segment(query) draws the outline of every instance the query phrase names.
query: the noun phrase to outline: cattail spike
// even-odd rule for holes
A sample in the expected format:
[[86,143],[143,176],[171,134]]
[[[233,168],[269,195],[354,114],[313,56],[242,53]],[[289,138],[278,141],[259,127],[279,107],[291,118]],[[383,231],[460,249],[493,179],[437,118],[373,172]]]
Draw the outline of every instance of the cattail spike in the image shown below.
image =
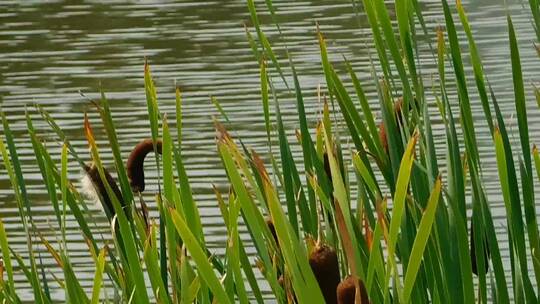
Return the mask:
[[[352,276],[349,276],[339,283],[337,290],[337,304],[355,304],[356,294],[356,285],[358,285],[359,289],[360,304],[370,304],[367,291],[365,286],[362,280],[356,279]],[[354,281],[357,280],[357,282]]]
[[338,259],[336,251],[332,248],[323,244],[318,244],[310,254],[309,261],[310,265],[325,299],[326,303],[331,304],[336,303],[337,296],[336,289],[340,281],[340,276]]
[[[86,172],[86,177],[82,180],[89,180],[93,188],[94,192],[90,193],[92,191],[87,191],[88,194],[92,194],[100,199],[103,207],[110,220],[115,213],[115,211],[111,199],[107,191],[106,187],[101,178],[99,174],[98,168],[94,165],[89,166],[85,164],[84,169]],[[120,190],[115,180],[109,172],[104,167],[103,169],[106,180],[109,186],[122,206],[122,207],[126,206]],[[86,189],[91,188],[87,185],[85,187]],[[89,184],[86,182],[82,183],[84,184]]]
[[[144,139],[135,146],[130,155],[127,162],[127,171],[130,182],[131,187],[134,192],[143,192],[145,188],[144,173],[144,162],[146,155],[154,150],[154,144],[152,139]],[[156,144],[156,152],[160,154],[162,153],[162,141],[157,139]]]

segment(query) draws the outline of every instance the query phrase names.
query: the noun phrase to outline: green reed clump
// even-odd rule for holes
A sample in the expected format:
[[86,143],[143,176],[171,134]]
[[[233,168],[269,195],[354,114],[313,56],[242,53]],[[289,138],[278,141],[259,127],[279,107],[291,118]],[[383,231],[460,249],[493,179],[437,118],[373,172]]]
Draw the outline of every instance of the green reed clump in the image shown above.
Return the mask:
[[[446,0],[441,0],[445,24],[433,34],[427,29],[417,0],[395,0],[395,21],[390,18],[389,7],[381,0],[363,0],[360,6],[370,22],[377,59],[373,58],[372,83],[362,83],[347,60],[343,60],[350,81],[346,84],[329,56],[324,35],[318,31],[322,70],[327,85],[320,93],[324,98],[322,116],[312,131],[305,112],[304,97],[291,55],[287,52],[288,68],[283,67],[261,27],[254,0],[247,1],[255,36],[246,26],[247,38],[260,65],[261,97],[268,143],[277,138],[278,148],[262,157],[228,132],[225,126],[216,121],[217,149],[231,187],[227,196],[214,189],[226,230],[225,256],[214,256],[207,247],[200,216],[182,159],[182,102],[179,89],[176,93],[176,130],[171,132],[167,115],[159,110],[157,94],[147,63],[144,70],[145,87],[153,151],[162,150],[155,157],[160,186],[153,202],[145,202],[140,195],[141,188],[134,189],[119,148],[115,126],[105,94],[95,106],[104,128],[113,154],[118,190],[114,190],[100,157],[100,150],[89,119],[85,117],[84,128],[96,177],[103,180],[101,190],[110,199],[112,245],[99,241],[85,201],[67,176],[67,159],[75,159],[84,169],[86,165],[50,115],[40,107],[35,108],[63,144],[60,164],[55,162],[36,131],[30,113],[26,116],[29,138],[63,238],[51,243],[34,226],[30,201],[12,132],[5,116],[2,112],[3,132],[0,142],[3,165],[11,182],[28,245],[28,256],[23,257],[9,246],[9,238],[0,219],[0,302],[21,303],[14,274],[20,271],[32,287],[35,303],[52,303],[51,288],[62,288],[69,303],[97,303],[104,300],[134,303],[233,303],[264,302],[267,296],[281,303],[392,303],[488,303],[537,303],[540,283],[540,248],[535,201],[535,173],[540,180],[540,156],[536,147],[531,149],[528,126],[527,100],[516,35],[510,15],[507,19],[508,38],[517,117],[519,146],[512,146],[504,117],[486,74],[463,6],[456,2],[457,20]],[[471,107],[473,89],[477,91],[492,139],[506,213],[507,245],[498,239],[486,190]],[[65,236],[68,209],[78,223],[96,267],[92,290],[84,290],[74,270]],[[271,70],[275,70],[296,101],[299,127],[297,138],[302,151],[301,161],[293,156],[283,120]],[[417,52],[421,43],[429,44],[437,69],[434,83],[426,83]],[[35,250],[36,243],[42,243],[65,275],[48,282],[42,255]],[[469,86],[455,19],[465,33],[475,87]],[[434,118],[444,121],[444,142],[436,146],[431,125]],[[376,86],[379,114],[373,109],[365,93],[366,84]],[[265,1],[274,25],[281,31],[272,1]],[[418,24],[425,35],[435,37],[436,45],[421,40],[415,31]],[[147,218],[148,203],[157,204],[159,219]],[[244,223],[250,233],[247,241],[239,237],[239,223]],[[530,1],[533,19],[538,26],[538,1]],[[345,133],[330,117],[338,113],[346,126]],[[500,247],[509,247],[510,263],[503,263]],[[228,123],[229,117],[216,99],[211,99]],[[256,259],[247,254],[247,247],[255,247]],[[467,201],[471,201],[472,218],[467,218]],[[438,157],[436,151],[445,151],[445,159]],[[345,140],[352,142],[352,148],[342,146]],[[430,107],[427,100],[435,100],[436,108]],[[102,285],[107,278],[113,288]],[[330,113],[331,104],[340,112]],[[271,104],[276,120],[271,120]],[[285,76],[290,70],[292,83]],[[456,88],[457,95],[448,94]]]

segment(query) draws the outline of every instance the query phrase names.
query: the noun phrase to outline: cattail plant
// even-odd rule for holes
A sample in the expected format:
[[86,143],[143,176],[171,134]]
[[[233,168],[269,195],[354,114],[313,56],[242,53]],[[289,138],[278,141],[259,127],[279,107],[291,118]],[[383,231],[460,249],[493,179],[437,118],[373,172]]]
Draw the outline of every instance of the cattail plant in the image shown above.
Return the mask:
[[[330,54],[322,23],[317,29],[323,83],[317,93],[325,101],[317,119],[307,113],[303,98],[314,92],[304,92],[295,67],[294,52],[286,52],[287,59],[277,55],[257,13],[261,6],[250,0],[246,1],[254,30],[246,26],[246,36],[255,56],[259,61],[262,111],[269,150],[255,152],[236,136],[226,107],[211,98],[226,124],[216,123],[216,147],[228,181],[225,195],[215,186],[216,203],[222,215],[225,239],[223,256],[210,251],[198,207],[182,155],[182,96],[176,88],[174,129],[159,108],[157,93],[148,63],[144,68],[144,83],[151,138],[142,140],[124,162],[106,94],[94,104],[98,119],[85,118],[84,129],[89,148],[90,164],[71,144],[69,138],[42,107],[35,108],[61,146],[60,162],[56,161],[34,127],[32,109],[26,115],[28,135],[59,232],[57,241],[48,240],[36,227],[16,141],[5,114],[0,110],[3,134],[0,138],[1,172],[8,175],[27,243],[23,251],[10,244],[11,232],[6,230],[0,217],[0,303],[21,303],[20,281],[30,284],[36,304],[56,302],[51,290],[63,290],[68,303],[124,302],[129,303],[263,303],[270,298],[280,303],[538,303],[540,280],[540,241],[535,203],[535,181],[540,175],[540,154],[530,139],[527,97],[539,91],[525,85],[517,36],[510,14],[506,25],[512,75],[507,81],[513,84],[517,128],[509,128],[495,91],[490,85],[464,8],[459,0],[454,7],[441,0],[444,25],[432,33],[424,21],[418,1],[395,1],[393,8],[381,0],[361,0],[372,33],[373,43],[371,70],[360,78],[348,59],[336,59]],[[492,209],[493,196],[488,195],[476,132],[480,117],[472,115],[472,102],[479,102],[493,143],[500,191],[504,200],[506,244],[496,232]],[[87,174],[86,186],[93,189],[111,223],[110,239],[94,231],[95,222],[78,187],[67,175],[72,160]],[[84,285],[72,260],[67,234],[67,218],[72,216],[79,227],[96,270],[92,286]],[[155,198],[145,202],[140,194],[145,190],[144,163],[148,153],[153,152],[159,176]],[[295,99],[298,143],[292,143],[280,109],[284,96]],[[102,148],[90,124],[102,124],[114,159],[111,169],[105,169],[101,160]],[[152,219],[134,207],[135,201],[156,205],[158,216]],[[48,265],[42,262],[47,254],[64,275],[51,278]],[[271,1],[265,1],[271,21],[278,27],[278,15]],[[539,25],[538,3],[531,0],[532,20]],[[432,123],[441,120],[442,135],[435,140]],[[423,70],[423,60],[431,60],[436,69]],[[510,261],[503,258],[502,248],[509,250]],[[46,252],[36,250],[36,242],[43,243]],[[287,46],[287,38],[282,36],[279,43]],[[278,82],[290,89],[283,93]],[[436,40],[420,38],[419,32]],[[470,86],[469,76],[474,77],[474,86]],[[296,144],[302,154],[293,153]],[[431,57],[421,52],[434,51]]]
[[[337,304],[353,304],[357,303],[364,304],[370,304],[367,291],[364,284],[362,280],[356,278],[356,279],[352,276],[348,276],[342,281],[341,281],[337,287]],[[357,298],[360,301],[356,301]]]
[[336,303],[337,298],[336,294],[336,290],[340,280],[340,275],[338,257],[336,251],[327,245],[318,243],[313,249],[309,257],[309,263],[324,297],[326,303]]

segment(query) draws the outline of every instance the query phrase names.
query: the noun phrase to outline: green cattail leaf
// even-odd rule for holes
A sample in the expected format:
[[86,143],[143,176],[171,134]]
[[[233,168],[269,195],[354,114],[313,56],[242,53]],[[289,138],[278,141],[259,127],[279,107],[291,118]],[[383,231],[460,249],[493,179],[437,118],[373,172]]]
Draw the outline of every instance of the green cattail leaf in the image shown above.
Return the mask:
[[64,266],[65,286],[67,293],[66,298],[67,296],[66,302],[71,303],[82,303],[80,304],[90,303],[90,300],[88,298],[74,272],[71,264],[66,256],[62,253],[62,258]]
[[85,118],[84,128],[86,137],[89,145],[94,164],[98,169],[99,174],[113,205],[116,216],[115,218],[120,229],[116,231],[116,237],[121,236],[120,248],[124,248],[123,257],[126,261],[128,268],[126,269],[127,275],[135,285],[133,292],[133,296],[134,303],[147,303],[149,300],[144,279],[144,275],[138,254],[136,240],[125,212],[121,204],[107,181],[97,147],[92,129],[87,118]]
[[271,216],[284,260],[288,270],[290,271],[290,276],[294,290],[299,302],[304,303],[324,303],[324,299],[317,282],[309,265],[305,249],[300,243],[295,233],[282,208],[275,191],[268,177],[264,176],[264,186],[269,206]]
[[225,292],[210,263],[198,240],[192,232],[186,222],[177,211],[171,208],[170,211],[172,220],[177,231],[182,238],[186,247],[190,253],[192,258],[196,264],[199,275],[200,275],[212,292],[218,303],[223,303],[225,304],[230,303],[229,298]]
[[158,253],[158,249],[156,239],[156,227],[155,223],[150,225],[150,232],[148,237],[144,249],[144,260],[148,271],[147,271],[154,294],[159,303],[170,304],[172,302],[167,291],[167,287],[162,279],[161,272],[159,265],[160,258]]
[[102,249],[99,254],[96,265],[96,270],[93,282],[92,296],[91,301],[92,304],[98,304],[100,299],[100,291],[102,286],[103,280],[103,273],[105,265],[105,249]]
[[113,121],[109,103],[105,96],[105,94],[102,90],[101,95],[101,107],[98,108],[101,118],[107,134],[115,163],[116,171],[123,197],[126,203],[131,206],[133,199],[133,195],[127,174],[126,168],[122,159],[115,126]]
[[28,258],[30,262],[30,269],[28,278],[33,290],[36,303],[46,303],[50,302],[46,294],[39,281],[37,268],[31,234],[28,226],[32,224],[32,215],[29,201],[26,190],[25,182],[23,178],[21,167],[14,141],[13,135],[6,117],[4,113],[0,109],[0,117],[2,120],[4,134],[7,144],[7,149],[1,136],[0,139],[0,150],[15,196],[22,225],[26,235],[26,241],[28,252]]
[[409,262],[407,267],[407,271],[404,278],[403,297],[405,304],[409,302],[413,288],[421,263],[425,248],[431,233],[431,229],[435,218],[435,214],[438,205],[440,192],[441,192],[441,180],[440,176],[436,181],[434,188],[431,193],[428,203],[419,225],[412,249]]
[[[6,284],[7,288],[6,293],[9,293],[12,298],[16,299],[18,298],[15,287],[14,274],[11,259],[10,249],[9,248],[7,235],[4,226],[2,219],[0,217],[0,247],[2,255],[3,267],[7,274],[7,280]],[[3,283],[3,278],[1,278],[0,283]]]
[[180,148],[182,141],[182,130],[183,124],[182,103],[182,97],[181,92],[179,87],[177,87],[175,91],[175,104],[176,118],[177,138],[178,145]]
[[270,135],[271,131],[270,122],[269,101],[268,88],[268,81],[267,77],[268,77],[266,70],[266,63],[263,61],[261,61],[260,66],[260,70],[261,92],[261,97],[263,106],[263,110],[265,122],[265,126],[267,135],[267,140],[269,148],[271,150],[271,139]]
[[60,142],[65,143],[68,147],[70,153],[78,162],[83,168],[85,162],[80,158],[78,154],[74,148],[70,143],[67,136],[65,134],[61,129],[56,123],[53,117],[40,105],[35,104],[35,107],[42,117],[49,125],[59,138]]
[[252,22],[255,27],[259,40],[262,46],[263,51],[271,60],[284,83],[288,90],[289,87],[283,72],[276,56],[272,49],[271,45],[263,31],[261,29],[259,19],[257,15],[255,4],[253,0],[247,0],[247,4],[250,14]]
[[409,179],[411,175],[411,171],[415,153],[415,147],[418,139],[418,135],[414,135],[411,139],[408,144],[402,159],[400,166],[393,203],[392,214],[389,230],[389,249],[391,253],[390,259],[392,258],[394,247],[397,241],[400,225],[401,227],[402,217],[405,210],[405,200],[407,195],[407,191],[409,187]]
[[277,279],[277,275],[273,268],[263,235],[268,239],[272,237],[263,217],[253,201],[246,187],[240,174],[235,165],[235,162],[231,154],[232,147],[233,143],[229,141],[229,138],[222,136],[223,141],[218,143],[218,150],[227,173],[230,182],[240,202],[245,223],[251,232],[252,239],[258,254],[266,270],[265,276],[278,299],[283,298]]

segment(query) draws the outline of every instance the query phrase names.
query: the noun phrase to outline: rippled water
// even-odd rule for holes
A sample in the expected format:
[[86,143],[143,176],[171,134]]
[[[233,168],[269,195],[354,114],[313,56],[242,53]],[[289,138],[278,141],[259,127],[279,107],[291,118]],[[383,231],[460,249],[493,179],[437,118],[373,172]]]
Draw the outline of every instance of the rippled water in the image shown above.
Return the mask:
[[[211,248],[219,253],[226,237],[210,185],[215,184],[226,190],[227,185],[215,148],[212,118],[217,113],[208,96],[216,96],[228,112],[234,123],[231,127],[251,147],[262,152],[267,151],[259,94],[258,67],[246,40],[243,24],[250,21],[244,1],[142,2],[82,1],[59,2],[23,1],[0,1],[0,104],[8,116],[17,137],[16,141],[29,187],[36,224],[48,239],[55,240],[55,222],[51,205],[47,198],[25,129],[24,115],[25,105],[40,104],[55,117],[81,155],[88,158],[82,127],[83,112],[90,111],[100,144],[104,145],[106,138],[87,99],[81,96],[79,90],[91,98],[96,98],[100,81],[110,100],[124,156],[139,139],[149,136],[143,85],[143,58],[148,57],[157,85],[161,111],[173,114],[175,81],[184,91],[184,155]],[[306,98],[306,107],[312,123],[317,112],[316,86],[325,81],[321,73],[318,46],[315,36],[315,21],[319,22],[336,62],[344,55],[351,61],[362,80],[371,81],[366,46],[371,46],[367,21],[363,13],[357,18],[353,12],[350,1],[323,0],[319,1],[274,1],[289,49],[295,61]],[[465,3],[487,72],[508,120],[514,111],[504,1],[480,0]],[[538,141],[540,134],[539,116],[532,94],[532,84],[539,79],[539,62],[532,45],[535,38],[528,11],[520,2],[511,1],[509,8],[514,20],[521,48],[523,68],[530,108],[529,119],[533,142]],[[472,101],[484,166],[484,175],[494,215],[498,218],[497,231],[504,233],[504,213],[489,134],[478,99]],[[0,165],[0,216],[4,222],[14,250],[24,256],[27,250],[11,188],[4,169]],[[77,273],[86,287],[91,286],[94,269],[76,223],[69,222],[70,249]],[[438,1],[422,3],[431,40],[436,26],[444,23]],[[61,147],[46,125],[36,116],[35,123],[57,160]],[[287,128],[291,131],[298,127],[294,103],[285,97],[281,100]],[[92,205],[92,216],[97,218],[98,228],[108,240],[105,215]],[[285,52],[274,27],[265,28],[279,55]],[[429,54],[425,51],[424,72],[428,83],[434,67]],[[31,294],[22,276],[18,276],[20,294],[30,301]],[[444,139],[440,120],[434,120],[437,142],[442,144]],[[50,266],[50,272],[62,276],[53,260],[45,253],[45,263]],[[81,176],[75,161],[71,165],[70,176],[75,180]],[[112,166],[111,155],[103,154],[105,164]],[[148,180],[155,180],[156,173],[149,168]],[[367,86],[369,96],[375,98],[371,82]],[[502,245],[504,258],[509,259],[507,245]],[[263,13],[262,20],[270,25],[269,16]],[[55,291],[54,297],[63,299],[63,292]],[[157,188],[154,181],[147,193]]]

